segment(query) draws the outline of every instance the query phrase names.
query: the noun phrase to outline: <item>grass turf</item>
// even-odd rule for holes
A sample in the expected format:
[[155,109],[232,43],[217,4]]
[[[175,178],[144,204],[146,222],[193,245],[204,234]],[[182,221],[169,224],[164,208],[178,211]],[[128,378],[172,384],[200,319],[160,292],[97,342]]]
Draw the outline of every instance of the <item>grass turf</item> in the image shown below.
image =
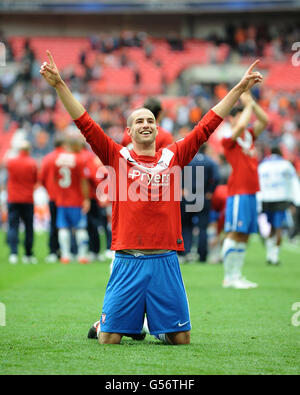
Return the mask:
[[187,346],[166,346],[148,335],[142,343],[124,337],[121,345],[100,345],[94,340],[86,339],[89,326],[99,317],[109,272],[109,262],[80,265],[76,263],[67,265],[55,264],[45,264],[43,260],[47,252],[46,235],[36,235],[35,250],[39,261],[38,265],[8,264],[8,250],[6,246],[4,233],[0,233],[0,301],[6,305],[6,326],[0,326],[0,374],[58,374],[146,375],[254,374],[300,374],[300,326],[294,327],[291,322],[293,313],[292,306],[295,302],[300,302],[300,248],[291,248],[287,245],[282,248],[282,265],[278,267],[267,266],[264,262],[264,248],[258,239],[251,238],[244,271],[248,279],[259,282],[259,288],[250,290],[221,289],[223,270],[221,265],[190,264],[181,266],[190,305],[192,323],[191,344]]

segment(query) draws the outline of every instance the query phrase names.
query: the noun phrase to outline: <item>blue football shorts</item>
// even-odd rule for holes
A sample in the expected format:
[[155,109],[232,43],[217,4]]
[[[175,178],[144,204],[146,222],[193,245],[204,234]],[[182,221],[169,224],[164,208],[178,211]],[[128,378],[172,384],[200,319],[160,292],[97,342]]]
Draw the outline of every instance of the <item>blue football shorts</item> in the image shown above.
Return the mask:
[[288,227],[288,218],[287,213],[284,209],[284,211],[265,211],[265,215],[266,213],[268,223],[272,225],[273,228],[277,229],[284,228]]
[[81,207],[59,207],[61,206],[57,207],[57,212],[56,225],[58,229],[65,228],[85,229],[87,226],[87,219],[85,214],[83,214]]
[[258,233],[257,212],[257,202],[255,194],[245,194],[241,195],[236,195],[228,197],[226,201],[225,222],[224,228],[225,232],[238,232],[246,234],[254,233]]
[[100,322],[102,332],[139,334],[142,329],[145,315],[146,313],[150,334],[155,335],[165,333],[187,331],[191,329],[191,325],[188,302],[176,252],[172,251],[164,254],[136,256],[119,253],[116,253],[110,278],[106,290]]

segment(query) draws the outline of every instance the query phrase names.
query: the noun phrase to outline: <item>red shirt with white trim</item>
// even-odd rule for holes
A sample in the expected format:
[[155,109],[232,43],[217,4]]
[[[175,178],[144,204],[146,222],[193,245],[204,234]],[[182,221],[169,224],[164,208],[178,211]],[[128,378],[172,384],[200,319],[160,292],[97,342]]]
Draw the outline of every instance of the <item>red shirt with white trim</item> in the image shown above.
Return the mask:
[[239,194],[254,194],[260,190],[258,174],[258,162],[254,142],[256,138],[252,129],[248,129],[243,132],[241,136],[234,140],[230,137],[226,137],[222,139],[222,144],[224,148],[224,154],[227,160],[233,169],[228,181],[228,196],[233,196]]
[[215,190],[212,197],[211,204],[211,209],[219,213],[218,221],[218,233],[221,233],[224,228],[225,216],[226,202],[228,194],[228,186],[226,185],[218,185]]
[[83,178],[87,178],[88,176],[84,160],[79,153],[73,153],[65,151],[57,153],[54,161],[55,165],[54,172],[54,177],[56,184],[56,189],[55,202],[58,207],[82,207],[84,197],[83,196],[81,183]]
[[6,164],[8,173],[7,191],[8,197],[8,203],[33,203],[33,196],[35,184],[37,183],[38,177],[38,170],[37,165],[35,161],[27,152],[21,151],[17,157],[9,159]]
[[155,156],[140,156],[115,142],[105,134],[101,127],[93,121],[87,112],[74,122],[81,131],[93,150],[107,168],[110,180],[115,189],[109,193],[112,201],[112,250],[137,249],[152,249],[185,250],[181,233],[180,198],[181,187],[180,182],[182,168],[192,160],[200,147],[223,120],[211,110],[186,137],[155,153]]
[[57,182],[56,182],[54,177],[55,169],[55,159],[58,153],[65,151],[62,147],[57,147],[59,148],[56,148],[51,152],[45,156],[42,162],[41,167],[39,174],[39,180],[43,186],[44,186],[48,193],[50,201],[55,201],[55,198],[57,186]]
[[79,155],[80,155],[85,165],[86,169],[86,174],[89,182],[89,186],[90,190],[89,195],[90,199],[96,199],[96,189],[97,185],[95,184],[95,180],[98,167],[99,166],[98,159],[95,154],[87,149],[86,150],[85,148],[80,151]]

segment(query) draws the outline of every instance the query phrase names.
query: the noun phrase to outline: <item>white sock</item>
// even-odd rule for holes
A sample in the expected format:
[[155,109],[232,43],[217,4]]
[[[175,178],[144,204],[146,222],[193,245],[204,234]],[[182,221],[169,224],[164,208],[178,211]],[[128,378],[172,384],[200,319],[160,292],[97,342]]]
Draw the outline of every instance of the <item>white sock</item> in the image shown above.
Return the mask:
[[99,324],[97,328],[97,338],[99,338],[99,335],[101,331],[101,325],[99,321]]
[[65,228],[63,228],[58,230],[58,236],[59,244],[61,251],[61,257],[64,258],[70,258],[71,241],[71,237],[70,230]]
[[86,230],[84,229],[77,229],[75,233],[76,240],[78,248],[78,257],[81,258],[85,258],[87,257],[88,249],[88,234]]
[[[167,334],[163,333],[161,334],[153,335],[155,338],[161,341],[166,344],[172,344],[169,340],[167,336]],[[150,334],[150,333],[148,325],[147,317],[145,315],[143,326],[142,333]]]
[[279,255],[280,247],[276,245],[273,248],[272,252],[271,261],[272,263],[277,264],[279,261]]
[[222,256],[224,268],[224,279],[227,280],[232,280],[235,272],[236,271],[237,257],[237,242],[230,238],[226,237],[223,243],[222,250]]
[[147,317],[145,315],[142,331],[142,333],[150,334],[149,328],[148,325]]
[[167,336],[167,334],[157,334],[159,335],[154,335],[154,337],[166,344],[172,344],[169,340]]
[[237,245],[237,261],[235,269],[234,278],[238,278],[237,279],[242,277],[242,269],[244,264],[246,253],[246,248],[247,244],[244,242],[238,242]]
[[266,239],[266,244],[265,242],[266,248],[266,260],[268,261],[272,261],[273,251],[273,249],[275,245],[275,237],[270,237]]

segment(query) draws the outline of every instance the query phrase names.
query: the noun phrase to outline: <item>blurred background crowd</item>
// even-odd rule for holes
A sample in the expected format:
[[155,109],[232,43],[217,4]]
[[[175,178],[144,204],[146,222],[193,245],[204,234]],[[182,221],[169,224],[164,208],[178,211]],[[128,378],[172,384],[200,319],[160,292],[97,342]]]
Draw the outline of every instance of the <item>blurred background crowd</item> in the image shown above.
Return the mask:
[[[57,99],[55,91],[46,85],[39,73],[41,63],[46,60],[45,49],[50,49],[66,82],[91,115],[115,141],[121,143],[128,115],[132,109],[142,105],[146,98],[154,96],[161,101],[163,109],[160,125],[171,133],[174,140],[184,137],[210,108],[226,94],[253,59],[260,58],[260,70],[265,76],[264,84],[252,92],[256,100],[269,115],[269,124],[256,143],[259,159],[263,159],[274,145],[280,145],[284,157],[291,161],[300,175],[300,67],[293,65],[293,56],[297,56],[291,47],[300,38],[300,23],[283,18],[280,24],[265,23],[262,17],[257,20],[224,22],[215,28],[203,28],[200,34],[181,34],[179,29],[167,29],[163,35],[150,33],[134,27],[117,31],[98,31],[80,36],[48,35],[42,31],[39,36],[30,36],[3,31],[0,35],[6,66],[0,69],[0,163],[16,151],[19,140],[24,138],[30,141],[32,148],[32,155],[40,164],[43,157],[52,150],[55,136],[63,133],[72,122]],[[220,141],[226,127],[226,121],[210,140],[210,154],[219,166],[222,182],[226,181],[231,170],[223,155]],[[5,221],[5,166],[1,167],[0,176],[2,221]]]

